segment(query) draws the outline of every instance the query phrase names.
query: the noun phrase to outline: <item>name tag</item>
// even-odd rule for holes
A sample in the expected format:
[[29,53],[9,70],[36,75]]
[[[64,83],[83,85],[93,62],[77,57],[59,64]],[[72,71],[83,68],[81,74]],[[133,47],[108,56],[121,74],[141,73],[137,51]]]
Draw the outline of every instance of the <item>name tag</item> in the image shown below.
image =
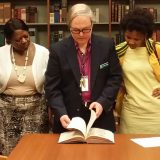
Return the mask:
[[80,83],[81,90],[82,92],[87,91],[89,90],[88,83],[88,76],[81,76]]

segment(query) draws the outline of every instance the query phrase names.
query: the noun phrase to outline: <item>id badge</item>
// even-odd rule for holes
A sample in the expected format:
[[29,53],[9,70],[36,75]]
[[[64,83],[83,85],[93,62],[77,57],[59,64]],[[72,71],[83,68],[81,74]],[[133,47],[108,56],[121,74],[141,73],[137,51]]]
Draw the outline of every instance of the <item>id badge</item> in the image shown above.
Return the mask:
[[89,90],[88,85],[88,76],[82,76],[80,81],[80,85],[81,89],[82,92],[87,91]]

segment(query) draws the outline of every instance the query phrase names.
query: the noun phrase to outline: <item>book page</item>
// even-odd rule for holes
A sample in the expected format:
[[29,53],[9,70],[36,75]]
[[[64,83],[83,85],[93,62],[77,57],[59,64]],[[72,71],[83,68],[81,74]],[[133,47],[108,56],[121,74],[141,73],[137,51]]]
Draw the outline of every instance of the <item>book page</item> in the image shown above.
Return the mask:
[[58,143],[71,143],[84,142],[84,140],[85,142],[84,137],[81,133],[82,132],[76,131],[67,131],[69,132],[65,132],[61,133],[59,138]]
[[87,135],[94,122],[96,119],[96,114],[94,110],[91,110],[90,120],[89,121],[87,127],[87,128],[86,134],[87,132],[86,136]]
[[99,128],[91,128],[88,134],[87,141],[87,143],[114,143],[114,133],[111,132],[111,131]]
[[72,119],[67,128],[67,129],[72,130],[79,130],[81,133],[82,131],[82,133],[85,137],[86,131],[86,124],[84,120],[80,117],[76,117],[72,118]]

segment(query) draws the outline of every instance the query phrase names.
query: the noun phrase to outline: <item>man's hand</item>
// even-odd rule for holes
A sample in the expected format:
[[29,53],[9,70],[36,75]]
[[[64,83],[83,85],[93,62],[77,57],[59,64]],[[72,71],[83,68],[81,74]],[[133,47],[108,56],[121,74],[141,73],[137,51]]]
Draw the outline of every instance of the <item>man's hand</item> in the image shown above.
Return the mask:
[[60,121],[63,127],[66,129],[70,122],[70,117],[69,119],[68,115],[64,115],[60,117]]
[[96,114],[97,119],[102,113],[103,111],[103,108],[101,104],[97,102],[94,102],[90,104],[89,109],[91,109],[95,110]]

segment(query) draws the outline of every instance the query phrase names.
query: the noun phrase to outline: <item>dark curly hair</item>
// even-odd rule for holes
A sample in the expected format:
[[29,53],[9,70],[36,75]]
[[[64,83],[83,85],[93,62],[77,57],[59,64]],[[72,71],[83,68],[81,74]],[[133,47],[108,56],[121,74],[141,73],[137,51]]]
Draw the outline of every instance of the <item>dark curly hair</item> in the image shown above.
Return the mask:
[[129,31],[135,31],[143,33],[145,36],[146,34],[146,38],[150,38],[152,36],[154,28],[154,20],[153,16],[147,9],[139,8],[135,8],[134,10],[130,11],[129,12],[129,13],[125,15],[123,19],[121,20],[120,24],[121,28],[124,32],[128,30]]

